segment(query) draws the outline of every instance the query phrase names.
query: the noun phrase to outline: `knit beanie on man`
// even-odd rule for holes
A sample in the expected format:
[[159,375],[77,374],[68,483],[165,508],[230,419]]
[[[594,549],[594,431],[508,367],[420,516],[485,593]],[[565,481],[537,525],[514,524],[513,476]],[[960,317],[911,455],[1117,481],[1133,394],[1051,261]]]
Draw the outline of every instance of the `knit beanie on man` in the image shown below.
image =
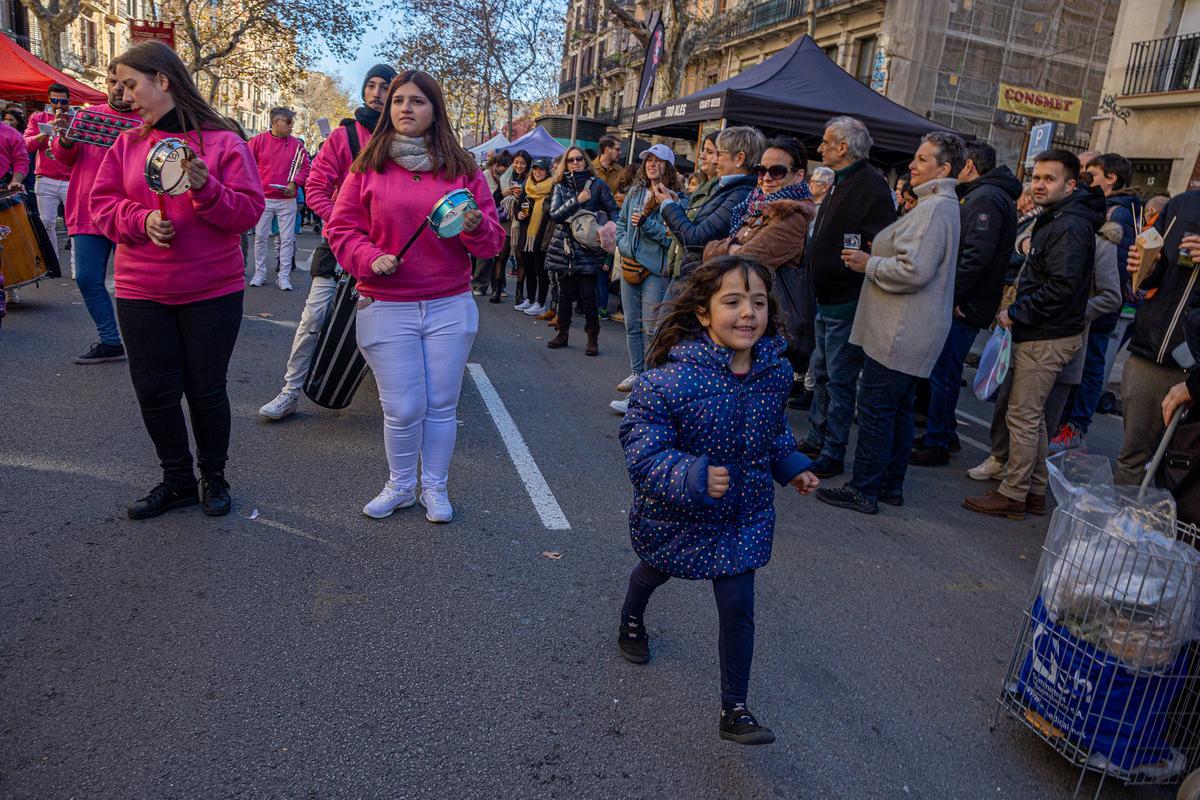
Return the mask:
[[368,82],[374,78],[383,78],[389,86],[398,74],[391,66],[381,63],[375,65],[367,72],[362,84],[360,92],[360,96],[365,95],[365,90]]

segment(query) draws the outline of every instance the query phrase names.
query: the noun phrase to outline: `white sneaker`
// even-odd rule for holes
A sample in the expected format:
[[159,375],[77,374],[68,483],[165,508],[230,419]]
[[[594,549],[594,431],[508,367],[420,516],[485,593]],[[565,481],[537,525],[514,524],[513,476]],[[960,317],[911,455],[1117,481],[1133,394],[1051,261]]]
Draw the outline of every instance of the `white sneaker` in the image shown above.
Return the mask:
[[989,455],[987,459],[977,466],[968,470],[967,475],[972,479],[978,481],[1003,480],[1006,474],[1006,464],[1001,462],[993,456]]
[[628,400],[617,400],[610,402],[610,408],[617,413],[624,416],[627,412],[628,406]]
[[251,280],[250,279],[249,285],[253,287],[261,287],[264,285],[266,276],[263,274],[255,273]]
[[418,502],[426,509],[426,517],[428,521],[436,523],[446,523],[451,521],[453,517],[453,509],[448,497],[447,489],[443,488],[423,488]]
[[626,393],[631,392],[634,384],[639,376],[635,373],[631,373],[627,378],[623,380],[615,387],[618,392]]
[[276,282],[278,288],[283,291],[292,291],[293,287],[288,277],[280,276]]
[[280,392],[274,399],[260,408],[259,412],[261,416],[273,420],[279,420],[292,414],[297,410],[298,402],[298,394],[284,390]]
[[523,313],[532,316],[539,316],[546,312],[546,307],[535,302],[525,309]]
[[397,509],[411,507],[416,502],[415,487],[403,489],[393,482],[389,480],[379,494],[363,508],[363,512],[366,516],[377,519],[387,518]]
[[514,306],[514,309],[520,311],[524,312],[533,305],[529,300],[525,300],[520,303]]

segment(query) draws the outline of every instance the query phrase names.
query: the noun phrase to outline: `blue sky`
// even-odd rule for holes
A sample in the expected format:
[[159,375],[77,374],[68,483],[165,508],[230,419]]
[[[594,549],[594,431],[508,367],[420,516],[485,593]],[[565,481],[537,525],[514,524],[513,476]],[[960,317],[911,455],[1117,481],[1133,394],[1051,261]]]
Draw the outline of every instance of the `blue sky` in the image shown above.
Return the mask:
[[315,69],[331,75],[341,75],[344,79],[345,84],[357,100],[357,90],[361,84],[362,78],[370,67],[381,60],[376,51],[386,37],[385,26],[369,26],[364,34],[363,39],[356,52],[354,59],[348,62],[340,62],[326,54],[316,62]]

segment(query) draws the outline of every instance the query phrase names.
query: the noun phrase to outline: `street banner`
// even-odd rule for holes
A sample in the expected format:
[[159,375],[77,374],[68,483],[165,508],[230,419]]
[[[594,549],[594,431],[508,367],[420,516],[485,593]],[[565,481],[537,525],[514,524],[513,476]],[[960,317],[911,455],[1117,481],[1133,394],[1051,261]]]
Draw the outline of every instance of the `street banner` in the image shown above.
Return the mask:
[[148,41],[156,40],[161,41],[173,49],[175,48],[175,24],[171,22],[164,22],[149,20],[130,20],[130,46],[136,45]]
[[651,97],[656,73],[664,52],[665,30],[660,11],[654,11],[651,17],[649,26],[650,36],[641,75],[639,92],[635,108],[640,109],[646,106]]
[[1055,121],[1070,124],[1079,124],[1083,98],[1057,95],[1026,88],[1000,83],[996,107],[1001,110],[1024,115],[1028,117]]

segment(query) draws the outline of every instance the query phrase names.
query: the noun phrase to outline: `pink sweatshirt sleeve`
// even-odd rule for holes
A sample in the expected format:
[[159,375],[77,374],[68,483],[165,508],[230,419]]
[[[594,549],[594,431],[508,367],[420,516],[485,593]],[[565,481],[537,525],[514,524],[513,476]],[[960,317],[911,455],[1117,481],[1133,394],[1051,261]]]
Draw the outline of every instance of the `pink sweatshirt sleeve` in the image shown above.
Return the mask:
[[83,146],[85,146],[75,142],[71,147],[64,147],[62,137],[56,137],[50,146],[53,157],[67,167],[72,167],[76,161]]
[[499,221],[494,198],[482,172],[478,170],[474,176],[468,179],[468,187],[472,193],[483,216],[483,220],[477,228],[470,232],[464,231],[459,235],[467,250],[478,259],[490,259],[499,254],[504,245],[505,232]]
[[23,176],[28,175],[30,168],[30,158],[23,138],[15,129],[9,128],[8,132],[12,135],[6,135],[0,145],[4,147],[7,152],[7,159],[10,168],[14,174],[19,173]]
[[30,115],[24,135],[24,141],[28,153],[36,152],[42,148],[44,144],[44,140],[37,139],[41,134],[38,124],[44,121],[44,112],[38,112]]
[[350,164],[350,154],[345,129],[339,125],[331,134],[317,155],[308,172],[307,177],[305,202],[322,221],[328,223],[333,214],[338,184],[347,172]]
[[[259,220],[265,207],[265,201],[257,169],[249,148],[238,140],[222,148],[215,153],[219,163],[209,165],[209,178],[202,189],[189,192],[194,209],[198,216],[220,229],[239,234],[252,228]],[[215,177],[218,173],[224,180],[218,181]]]
[[385,252],[370,240],[371,219],[364,199],[364,173],[351,172],[346,178],[340,189],[332,214],[325,224],[324,234],[339,264],[357,278],[372,274],[371,264]]
[[121,136],[107,152],[100,166],[92,191],[90,203],[90,212],[93,222],[108,240],[126,244],[141,244],[149,241],[145,228],[145,222],[152,210],[143,205],[127,198],[123,183],[123,157],[128,145],[127,137]]

